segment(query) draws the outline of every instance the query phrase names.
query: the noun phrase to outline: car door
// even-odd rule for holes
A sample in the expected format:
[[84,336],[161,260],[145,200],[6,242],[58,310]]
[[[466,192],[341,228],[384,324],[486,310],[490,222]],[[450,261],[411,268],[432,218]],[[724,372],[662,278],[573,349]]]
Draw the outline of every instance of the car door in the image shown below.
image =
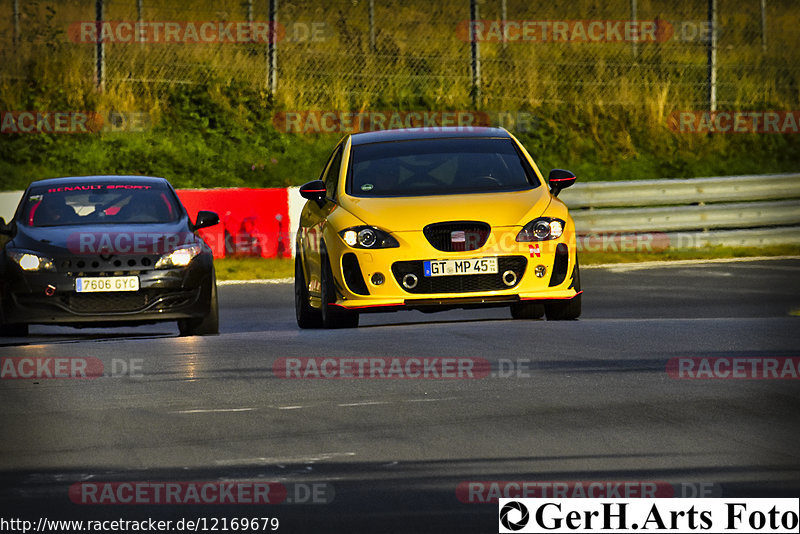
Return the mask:
[[325,182],[327,193],[325,201],[321,205],[315,201],[307,201],[301,213],[300,228],[302,235],[301,240],[304,257],[309,294],[316,299],[320,297],[322,265],[320,259],[320,255],[323,239],[323,231],[327,222],[327,218],[336,205],[336,197],[344,146],[344,141],[335,148],[319,179]]

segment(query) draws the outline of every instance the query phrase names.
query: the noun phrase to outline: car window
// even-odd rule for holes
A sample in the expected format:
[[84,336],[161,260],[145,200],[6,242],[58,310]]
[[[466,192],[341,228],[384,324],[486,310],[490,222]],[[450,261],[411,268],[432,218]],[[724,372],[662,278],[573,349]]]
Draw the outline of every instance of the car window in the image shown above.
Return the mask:
[[349,194],[357,196],[390,196],[433,195],[517,190],[537,187],[541,184],[527,161],[521,155],[511,139],[468,138],[464,139],[432,139],[397,142],[372,143],[353,147],[351,168],[347,189]]
[[327,192],[327,197],[332,200],[336,200],[336,195],[339,179],[343,149],[343,145],[340,144],[330,158],[329,163],[321,178],[325,183]]
[[38,227],[89,224],[138,224],[171,222],[180,219],[181,210],[173,192],[166,185],[156,184],[116,183],[88,183],[42,186],[31,188],[23,202],[20,222],[25,225]]

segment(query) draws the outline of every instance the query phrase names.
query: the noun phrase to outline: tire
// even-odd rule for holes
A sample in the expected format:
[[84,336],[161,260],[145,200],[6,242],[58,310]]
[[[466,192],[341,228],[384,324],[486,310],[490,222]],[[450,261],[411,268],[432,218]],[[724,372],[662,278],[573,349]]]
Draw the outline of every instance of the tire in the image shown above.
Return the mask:
[[2,323],[0,326],[0,337],[27,337],[29,334],[29,329],[27,324],[8,324]]
[[[573,320],[578,318],[581,314],[581,300],[582,294],[579,294],[569,300],[564,300],[548,302],[545,305],[545,312],[548,320]],[[576,256],[575,276],[573,285],[576,291],[581,291],[579,267]]]
[[209,311],[206,316],[196,319],[184,319],[178,321],[178,325],[180,336],[196,336],[219,335],[219,317],[217,288],[215,274],[212,274],[211,283],[211,293]]
[[332,305],[336,300],[334,280],[330,263],[326,253],[321,256],[322,269],[321,294],[321,318],[323,327],[327,329],[344,328],[354,328],[358,326],[359,320],[359,313],[340,309]]
[[573,320],[578,318],[581,313],[581,296],[580,294],[567,301],[557,301],[545,303],[545,312],[548,320]]
[[545,306],[541,302],[536,301],[532,302],[522,302],[511,304],[511,314],[514,319],[539,319],[543,317],[545,313]]
[[303,272],[301,261],[298,254],[295,261],[295,269],[294,290],[296,318],[298,327],[302,329],[319,328],[322,326],[322,319],[320,311],[315,309],[310,306],[307,285]]

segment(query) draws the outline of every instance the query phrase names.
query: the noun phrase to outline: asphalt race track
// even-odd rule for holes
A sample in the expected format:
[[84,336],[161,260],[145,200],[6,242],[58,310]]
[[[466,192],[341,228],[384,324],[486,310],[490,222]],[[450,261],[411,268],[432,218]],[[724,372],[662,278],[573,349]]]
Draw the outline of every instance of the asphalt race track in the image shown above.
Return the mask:
[[[675,358],[779,359],[800,357],[800,259],[583,269],[584,314],[577,322],[513,321],[507,309],[457,310],[430,315],[417,312],[365,315],[357,330],[301,331],[295,325],[291,284],[221,285],[221,336],[179,338],[174,324],[99,330],[33,326],[30,338],[0,340],[2,358],[77,358],[102,361],[104,376],[92,379],[12,379],[6,373],[0,383],[0,505],[4,516],[90,519],[278,517],[281,532],[497,532],[497,503],[463,502],[470,481],[529,481],[534,482],[647,481],[686,497],[702,488],[707,496],[800,496],[800,379],[679,379],[667,372],[668,362]],[[281,504],[75,504],[68,495],[75,483],[253,481],[281,483],[288,493]],[[272,372],[276,359],[314,357],[476,358],[489,363],[486,376],[461,379],[284,379]]]

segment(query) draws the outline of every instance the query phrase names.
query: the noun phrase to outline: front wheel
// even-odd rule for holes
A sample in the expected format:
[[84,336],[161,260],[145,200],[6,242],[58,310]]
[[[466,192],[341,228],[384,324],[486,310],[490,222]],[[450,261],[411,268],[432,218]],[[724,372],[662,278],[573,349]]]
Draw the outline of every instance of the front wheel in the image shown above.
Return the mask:
[[295,307],[297,323],[300,329],[317,328],[323,325],[320,310],[316,310],[310,306],[307,286],[299,254],[295,261],[295,278],[294,285]]
[[573,320],[578,318],[581,314],[581,292],[580,274],[578,260],[576,255],[576,264],[575,264],[572,287],[579,293],[570,300],[562,300],[552,301],[545,304],[545,311],[548,320]]
[[321,314],[323,327],[327,329],[344,328],[354,328],[358,326],[359,320],[359,314],[353,311],[340,309],[333,305],[336,299],[334,280],[331,267],[327,255],[323,255],[321,259],[322,263],[321,298]]
[[215,275],[212,274],[211,283],[211,294],[208,313],[204,317],[196,319],[184,319],[178,321],[178,325],[180,336],[194,336],[219,335],[219,319],[218,302],[216,280]]
[[511,305],[511,314],[514,319],[539,319],[545,315],[545,306],[540,302],[519,302]]
[[569,300],[561,301],[562,300],[549,302],[545,304],[545,312],[548,320],[570,320],[577,319],[581,313],[581,293]]

